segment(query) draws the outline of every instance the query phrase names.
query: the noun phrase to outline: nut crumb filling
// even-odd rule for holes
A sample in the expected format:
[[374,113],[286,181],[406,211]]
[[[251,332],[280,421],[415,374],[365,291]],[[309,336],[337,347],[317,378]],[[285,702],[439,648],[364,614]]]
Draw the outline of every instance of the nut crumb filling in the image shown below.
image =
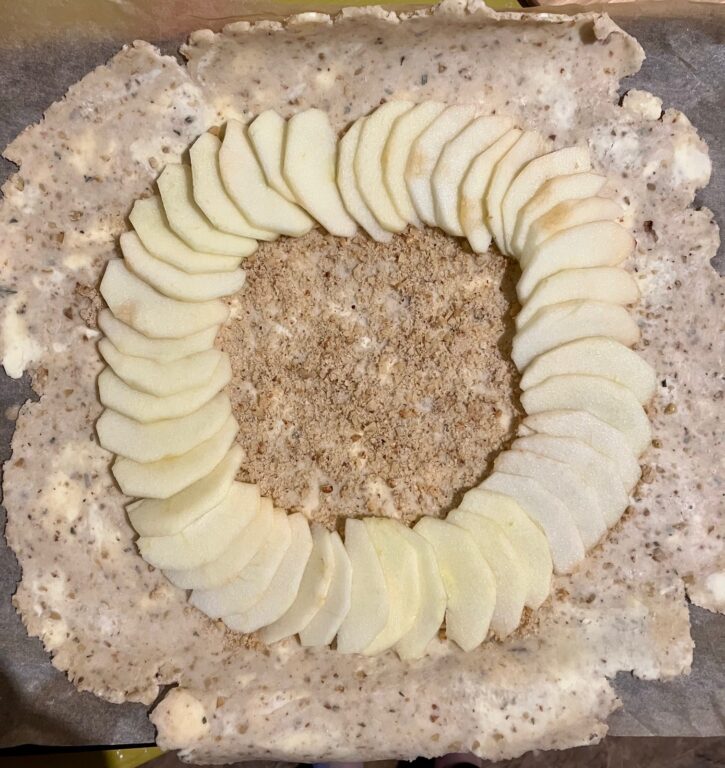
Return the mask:
[[384,245],[359,235],[341,245],[339,239],[316,230],[303,237],[264,244],[245,263],[247,283],[234,299],[231,320],[221,331],[220,346],[230,354],[234,373],[230,395],[240,430],[238,441],[246,452],[241,479],[255,483],[282,508],[303,512],[332,528],[338,516],[384,515],[410,521],[424,515],[442,515],[490,469],[490,464],[515,427],[519,410],[516,392],[518,375],[510,358],[511,306],[515,267],[495,249],[476,256],[438,230],[409,231]]

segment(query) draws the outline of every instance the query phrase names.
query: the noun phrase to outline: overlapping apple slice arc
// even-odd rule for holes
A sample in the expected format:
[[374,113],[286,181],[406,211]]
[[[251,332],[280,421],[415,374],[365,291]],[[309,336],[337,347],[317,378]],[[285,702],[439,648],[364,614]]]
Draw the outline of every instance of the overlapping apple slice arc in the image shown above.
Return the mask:
[[[640,474],[638,459],[650,442],[650,424],[643,408],[656,388],[654,370],[630,348],[639,341],[639,328],[627,309],[640,298],[637,283],[623,266],[635,246],[618,204],[604,193],[606,179],[594,171],[586,147],[553,148],[547,140],[504,116],[481,114],[473,106],[392,101],[354,122],[339,139],[323,110],[305,110],[287,120],[269,110],[246,126],[231,120],[225,130],[201,135],[190,151],[191,166],[167,165],[158,181],[159,194],[137,201],[129,217],[134,231],[121,235],[122,258],[109,262],[100,287],[108,307],[99,314],[100,352],[108,365],[99,378],[99,395],[105,410],[96,427],[100,443],[117,456],[112,469],[123,493],[138,499],[127,507],[140,554],[180,588],[191,589],[191,604],[238,632],[258,631],[268,644],[295,635],[308,647],[336,643],[338,652],[374,655],[392,649],[406,660],[421,657],[445,621],[447,639],[469,651],[491,635],[504,638],[519,626],[524,608],[537,609],[549,594],[553,573],[570,573],[621,517]],[[226,388],[232,376],[228,355],[214,347],[216,333],[229,314],[223,298],[241,290],[245,275],[240,265],[260,241],[305,234],[316,222],[336,237],[355,237],[359,225],[374,240],[387,241],[408,226],[437,226],[483,253],[492,244],[519,262],[522,270],[512,359],[522,374],[521,400],[527,415],[511,448],[498,456],[492,473],[443,520],[423,518],[411,529],[392,519],[347,519],[343,536],[278,509],[252,484],[235,480],[245,460]]]

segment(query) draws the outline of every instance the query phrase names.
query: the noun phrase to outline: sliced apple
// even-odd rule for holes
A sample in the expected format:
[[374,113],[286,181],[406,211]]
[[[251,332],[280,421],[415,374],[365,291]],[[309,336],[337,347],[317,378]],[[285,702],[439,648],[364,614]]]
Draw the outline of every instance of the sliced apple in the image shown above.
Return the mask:
[[490,181],[486,195],[486,209],[488,226],[499,249],[504,254],[509,253],[504,225],[503,210],[504,199],[513,181],[532,160],[547,153],[549,149],[549,145],[539,133],[532,131],[524,131],[517,141],[505,155],[497,163]]
[[265,643],[269,644],[298,633],[307,626],[324,604],[335,572],[335,559],[330,531],[319,525],[312,525],[312,552],[306,566],[295,600],[281,617],[260,631],[260,637]]
[[242,261],[242,256],[230,256],[199,252],[191,248],[172,231],[168,223],[160,196],[154,195],[136,201],[129,216],[131,224],[147,250],[159,259],[190,274],[211,272],[234,271]]
[[511,240],[512,251],[517,254],[521,253],[527,238],[530,225],[540,217],[562,202],[569,200],[581,199],[597,195],[605,185],[606,178],[598,174],[586,172],[560,176],[556,176],[543,184],[533,196],[519,211]]
[[269,586],[274,576],[291,544],[291,529],[286,512],[274,509],[271,528],[268,536],[255,555],[233,579],[223,585],[209,589],[196,589],[191,593],[190,603],[211,618],[220,618],[225,615],[245,612],[257,602]]
[[256,227],[247,220],[228,195],[222,180],[219,162],[219,153],[222,142],[212,133],[202,133],[189,149],[190,154],[194,201],[201,211],[214,226],[220,230],[234,235],[266,241],[274,240],[278,236],[276,232]]
[[397,118],[392,125],[382,156],[383,175],[386,187],[398,214],[407,222],[417,227],[422,225],[408,192],[405,176],[407,164],[413,143],[441,112],[445,109],[445,105],[439,102],[425,101],[417,105]]
[[522,328],[542,307],[578,299],[582,300],[587,299],[625,306],[637,302],[640,294],[636,281],[630,273],[619,267],[594,267],[586,269],[567,269],[552,275],[539,283],[515,319],[517,328]]
[[119,352],[129,356],[146,359],[160,363],[167,363],[211,349],[213,345],[219,326],[211,326],[204,330],[188,336],[177,339],[152,339],[140,333],[113,316],[110,310],[104,309],[99,313],[97,321],[99,328]]
[[387,625],[390,611],[390,600],[383,570],[380,559],[373,544],[368,528],[362,520],[348,518],[345,522],[345,532],[344,543],[352,567],[351,597],[350,608],[337,633],[337,650],[342,653],[362,653],[380,634]]
[[578,410],[556,410],[536,414],[526,417],[520,426],[520,433],[523,437],[533,433],[538,433],[561,437],[568,437],[580,440],[604,455],[614,463],[627,491],[631,491],[639,480],[641,472],[640,466],[623,433],[589,412]]
[[354,170],[359,192],[366,204],[382,227],[390,232],[401,232],[406,226],[407,222],[398,212],[392,197],[385,184],[383,169],[383,153],[394,123],[397,119],[411,110],[413,103],[409,101],[391,101],[382,105],[368,116],[364,121],[361,128],[354,160]]
[[414,530],[429,542],[434,550],[438,567],[446,593],[446,637],[465,651],[471,650],[484,641],[488,632],[496,603],[496,586],[492,571],[469,532],[444,520],[424,516],[415,526]]
[[436,226],[435,212],[431,180],[436,165],[446,143],[459,134],[462,130],[475,117],[475,107],[471,105],[454,105],[446,108],[422,131],[412,144],[405,171],[405,177],[408,193],[419,218],[425,223],[431,226]]
[[223,617],[223,621],[231,630],[248,633],[255,631],[274,622],[283,615],[295,600],[306,565],[312,549],[312,540],[308,523],[304,515],[298,513],[289,516],[288,520],[291,532],[291,542],[270,583],[254,604],[243,613],[231,614]]
[[230,415],[222,427],[211,437],[184,454],[149,463],[141,463],[122,457],[117,457],[112,467],[113,473],[123,493],[130,497],[167,498],[177,493],[211,472],[231,447],[234,441],[238,428],[236,420]]
[[163,397],[159,397],[133,389],[117,376],[110,367],[105,368],[98,377],[99,399],[103,405],[138,421],[146,423],[185,416],[195,411],[211,399],[228,384],[232,376],[231,366],[228,355],[224,352],[210,379],[202,386]]
[[303,235],[310,231],[314,225],[313,220],[298,206],[292,203],[268,185],[262,169],[258,161],[244,125],[237,121],[232,120],[227,123],[224,139],[218,155],[222,179],[227,192],[247,220],[256,226],[264,229],[295,237]]
[[183,589],[213,589],[228,583],[238,575],[257,554],[272,533],[274,507],[271,499],[262,496],[256,512],[240,532],[228,539],[226,547],[215,559],[196,568],[165,570],[165,576],[176,586]]
[[532,478],[541,484],[543,488],[563,502],[567,508],[578,530],[585,548],[590,549],[605,535],[607,529],[598,496],[585,480],[570,469],[566,463],[528,450],[514,443],[515,449],[503,451],[495,460],[494,467],[496,471]]
[[128,505],[126,509],[130,522],[138,534],[145,537],[168,536],[178,533],[194,522],[224,499],[240,467],[244,454],[240,446],[234,445],[211,472],[177,494],[165,499],[142,499]]
[[464,494],[459,509],[472,512],[483,516],[497,524],[517,553],[524,568],[526,580],[526,592],[525,605],[533,610],[537,609],[546,599],[550,592],[553,567],[548,541],[541,527],[528,516],[514,498],[479,486],[470,490]]
[[289,201],[295,203],[296,199],[283,177],[282,170],[287,123],[279,114],[270,109],[259,114],[248,126],[248,136],[267,182],[270,187]]
[[299,631],[300,642],[303,646],[310,647],[327,645],[331,643],[349,610],[351,601],[351,589],[352,569],[342,541],[338,533],[334,531],[331,535],[334,568],[331,582],[324,601],[322,605],[305,627]]
[[476,157],[469,168],[462,182],[460,196],[459,216],[462,229],[473,250],[478,253],[485,253],[491,245],[492,235],[487,222],[486,197],[493,173],[498,163],[521,137],[522,131],[518,129],[510,129],[491,146]]
[[157,184],[168,221],[171,228],[187,245],[195,250],[237,257],[246,257],[257,249],[257,240],[246,237],[241,237],[220,231],[213,226],[196,205],[193,195],[193,184],[191,167],[180,164],[168,164],[157,180]]
[[392,238],[392,233],[384,229],[379,223],[362,197],[358,189],[354,168],[354,162],[362,126],[366,118],[360,118],[351,125],[338,144],[337,183],[343,202],[348,212],[368,233],[375,240],[381,242],[389,242]]
[[365,655],[375,655],[389,649],[405,635],[413,626],[420,609],[421,599],[419,568],[417,551],[400,531],[403,526],[399,521],[381,518],[367,517],[364,521],[376,552],[383,572],[389,603],[389,609],[386,623],[382,630],[364,650]]
[[528,415],[554,410],[582,410],[587,411],[624,433],[633,452],[639,457],[651,443],[651,427],[645,411],[629,388],[603,377],[577,374],[553,376],[523,392],[521,396],[521,402]]
[[567,464],[581,478],[581,482],[589,486],[597,496],[600,509],[606,525],[611,526],[619,519],[629,502],[625,488],[616,466],[610,459],[581,441],[573,438],[554,437],[547,435],[535,434],[530,436],[517,438],[512,445],[512,449],[534,453],[558,462]]
[[637,343],[640,338],[639,326],[625,307],[601,301],[581,300],[571,300],[541,308],[515,335],[512,347],[512,359],[521,372],[538,356],[567,343],[578,339],[595,336],[608,337],[628,347]]
[[225,304],[219,300],[191,303],[183,302],[163,296],[130,272],[121,259],[113,259],[108,262],[100,287],[101,294],[116,318],[143,334],[152,338],[180,338],[223,323],[227,318],[229,310]]
[[501,216],[503,237],[506,251],[511,252],[510,245],[519,212],[534,195],[543,183],[554,177],[589,171],[592,168],[588,148],[575,146],[552,151],[545,154],[536,153],[540,156],[531,156],[524,166],[515,171],[501,200]]
[[540,483],[532,478],[495,471],[481,485],[482,487],[514,498],[522,508],[543,530],[548,540],[554,568],[557,573],[570,573],[584,558],[586,553],[580,534],[568,509],[562,501],[542,487]]
[[522,253],[521,260],[523,271],[517,286],[518,299],[524,304],[541,281],[561,270],[605,266],[616,266],[632,254],[634,247],[634,240],[629,232],[619,224],[609,221],[601,221],[582,225],[561,231],[538,246],[530,254]]
[[136,542],[141,556],[149,563],[158,568],[193,568],[214,560],[227,546],[229,537],[241,531],[255,513],[259,504],[259,492],[256,485],[233,483],[222,501],[180,532],[167,536],[140,537]]
[[468,531],[471,535],[492,571],[496,586],[496,602],[491,621],[491,629],[502,640],[517,628],[520,622],[527,594],[527,579],[523,562],[521,557],[498,525],[492,520],[482,515],[463,509],[455,509],[447,515],[447,521]]

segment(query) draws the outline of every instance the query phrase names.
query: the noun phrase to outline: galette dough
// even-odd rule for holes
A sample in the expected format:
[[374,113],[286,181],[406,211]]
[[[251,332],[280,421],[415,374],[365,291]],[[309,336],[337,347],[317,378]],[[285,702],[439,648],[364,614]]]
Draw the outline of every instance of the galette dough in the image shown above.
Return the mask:
[[[5,369],[14,376],[29,368],[41,399],[22,408],[4,478],[8,539],[24,571],[14,602],[31,634],[38,636],[76,685],[114,701],[153,701],[163,684],[177,683],[152,713],[160,745],[199,763],[265,758],[307,761],[410,757],[469,750],[489,759],[510,757],[532,748],[562,748],[595,741],[606,732],[605,718],[618,704],[607,678],[624,669],[644,678],[667,678],[688,670],[692,651],[684,592],[702,606],[723,611],[724,547],[708,530],[721,524],[715,480],[722,432],[717,351],[725,311],[722,284],[709,265],[719,239],[710,211],[687,207],[710,176],[707,149],[683,114],[668,109],[660,120],[617,106],[618,80],[640,68],[640,46],[604,16],[547,17],[521,22],[518,14],[495,15],[476,3],[447,2],[432,13],[421,11],[404,20],[380,9],[348,10],[333,24],[320,13],[292,19],[286,28],[274,23],[232,25],[220,35],[198,31],[184,48],[187,68],[145,43],[134,43],[81,81],[5,151],[21,170],[5,184],[0,220],[4,296],[0,334]],[[637,309],[643,334],[642,352],[664,382],[650,410],[657,446],[644,455],[646,466],[633,509],[576,574],[555,580],[554,599],[537,614],[538,630],[464,654],[440,642],[429,657],[407,666],[390,653],[380,658],[342,657],[327,649],[303,650],[292,640],[262,652],[248,648],[187,604],[184,595],[141,560],[108,466],[110,455],[96,443],[92,425],[100,413],[94,381],[102,366],[94,342],[98,333],[86,327],[89,287],[96,284],[105,261],[117,255],[117,240],[133,200],[150,187],[163,164],[176,161],[197,135],[215,123],[276,108],[284,117],[312,105],[328,110],[338,131],[386,98],[483,102],[550,136],[556,146],[588,141],[596,168],[612,176],[611,189],[632,220],[638,245],[633,261],[644,298]]]

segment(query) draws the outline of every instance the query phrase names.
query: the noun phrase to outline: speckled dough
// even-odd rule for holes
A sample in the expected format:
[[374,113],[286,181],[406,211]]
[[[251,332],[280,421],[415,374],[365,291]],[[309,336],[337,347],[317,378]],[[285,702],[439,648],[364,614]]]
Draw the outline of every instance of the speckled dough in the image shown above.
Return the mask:
[[[344,12],[335,24],[320,14],[307,14],[286,26],[234,24],[220,35],[199,31],[185,48],[187,68],[142,42],[126,48],[108,64],[87,76],[5,151],[21,170],[5,184],[0,219],[3,297],[1,338],[5,368],[14,376],[29,368],[41,399],[22,408],[4,478],[7,536],[24,571],[14,602],[30,633],[39,637],[77,686],[116,701],[152,701],[163,684],[177,683],[152,713],[161,744],[198,763],[269,757],[293,761],[400,758],[469,750],[488,758],[511,757],[532,748],[562,748],[599,739],[606,731],[605,718],[618,704],[607,678],[624,669],[644,678],[666,678],[688,670],[692,651],[684,593],[710,609],[724,609],[725,571],[717,478],[721,459],[723,288],[709,265],[719,239],[710,211],[690,208],[696,189],[707,183],[710,169],[706,148],[683,114],[668,109],[659,120],[642,94],[619,107],[618,80],[640,68],[641,47],[605,17],[496,17],[476,3],[448,2],[433,13],[419,12],[403,19],[378,10]],[[486,110],[506,112],[561,146],[588,141],[596,169],[611,175],[610,192],[625,208],[639,243],[632,261],[644,297],[638,308],[643,355],[657,370],[662,385],[650,411],[656,438],[631,510],[574,575],[556,579],[553,597],[537,614],[534,630],[465,654],[440,641],[425,659],[405,665],[392,652],[377,658],[343,657],[328,649],[305,650],[292,640],[263,650],[247,647],[187,604],[186,597],[137,556],[121,496],[108,471],[110,456],[97,445],[92,424],[100,413],[94,383],[101,364],[94,342],[98,332],[86,327],[89,287],[97,284],[104,262],[117,255],[117,239],[133,201],[146,191],[165,162],[176,162],[195,136],[215,123],[273,108],[285,115],[312,105],[329,110],[337,130],[388,98],[480,103]]]

